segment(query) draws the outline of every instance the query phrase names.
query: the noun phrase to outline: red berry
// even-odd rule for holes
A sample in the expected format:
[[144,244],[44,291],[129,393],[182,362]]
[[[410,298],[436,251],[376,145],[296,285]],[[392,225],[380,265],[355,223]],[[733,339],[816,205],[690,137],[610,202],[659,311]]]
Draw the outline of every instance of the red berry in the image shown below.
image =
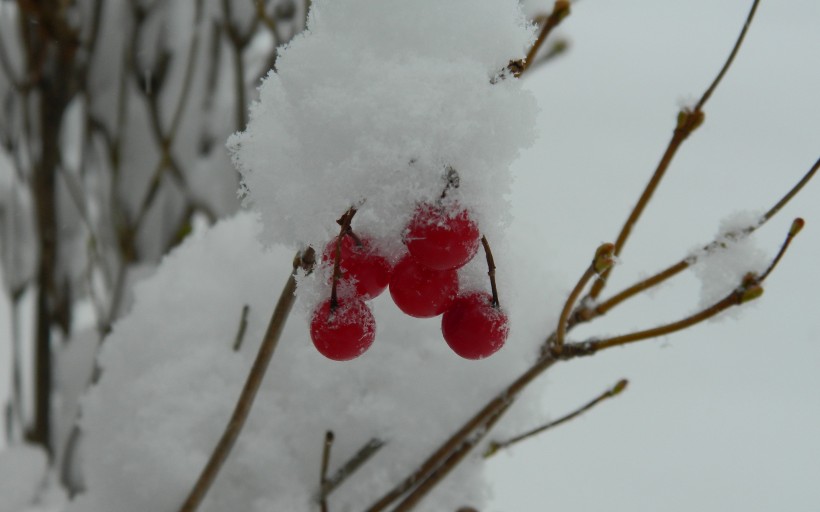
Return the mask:
[[459,268],[471,260],[478,250],[479,242],[479,232],[477,224],[472,219],[467,211],[456,204],[446,207],[429,203],[425,203],[418,206],[404,234],[405,243],[411,255],[420,263],[428,267],[438,270],[454,269]]
[[[360,238],[361,245],[357,244],[352,236],[343,236],[341,246],[340,269],[342,273],[342,280],[351,279],[355,281],[355,287],[357,296],[364,300],[372,299],[382,293],[386,288],[389,282],[391,269],[388,260],[373,250],[371,240],[367,238]],[[335,260],[337,238],[327,244],[323,252],[323,260],[332,267]]]
[[375,338],[376,325],[375,320],[369,308],[362,300],[352,298],[338,301],[337,307],[331,311],[330,299],[326,300],[314,311],[310,326],[310,333],[312,341],[319,352],[327,358],[338,361],[343,361],[356,358],[366,351],[372,344]]
[[391,296],[396,304],[404,313],[417,318],[427,318],[437,316],[446,310],[451,304],[458,292],[458,276],[456,270],[435,270],[422,265],[408,255],[403,258],[394,268],[389,287]]
[[493,306],[491,296],[483,292],[471,292],[456,298],[452,306],[442,315],[442,332],[445,340],[452,350],[461,357],[468,359],[483,359],[498,351],[505,343],[509,329],[508,317],[498,308]]

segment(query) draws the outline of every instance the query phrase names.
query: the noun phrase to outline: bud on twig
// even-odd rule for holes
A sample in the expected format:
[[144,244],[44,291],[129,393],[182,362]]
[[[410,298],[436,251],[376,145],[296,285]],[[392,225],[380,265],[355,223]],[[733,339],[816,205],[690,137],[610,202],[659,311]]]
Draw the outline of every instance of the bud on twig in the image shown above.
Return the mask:
[[615,262],[614,252],[616,247],[611,243],[603,243],[596,251],[593,262],[593,267],[596,273],[600,275],[601,274],[613,266]]

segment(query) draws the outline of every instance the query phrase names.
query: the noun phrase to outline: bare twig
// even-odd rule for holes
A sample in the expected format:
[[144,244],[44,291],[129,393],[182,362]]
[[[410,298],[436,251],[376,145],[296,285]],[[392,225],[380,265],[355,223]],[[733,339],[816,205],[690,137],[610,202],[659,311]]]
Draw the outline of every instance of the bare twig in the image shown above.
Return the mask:
[[233,351],[239,351],[243,342],[245,333],[247,328],[247,319],[250,308],[248,304],[244,304],[242,309],[239,327],[233,345]]
[[[588,321],[595,317],[603,315],[621,303],[638,294],[661,283],[685,270],[697,261],[697,256],[693,255],[685,258],[657,273],[638,282],[592,308],[582,305],[574,314],[571,321]],[[745,228],[739,232],[726,233],[723,237],[732,238],[749,235],[761,227],[778,213],[812,178],[820,167],[820,160],[819,158],[797,183],[771,208],[764,214],[758,222]],[[720,240],[715,240],[704,246],[703,250],[706,252],[720,248]]]
[[599,246],[591,263],[576,284],[566,301],[559,317],[558,325],[555,332],[554,342],[551,349],[554,355],[559,355],[562,349],[567,329],[568,319],[579,296],[591,278],[604,272],[614,264],[613,254],[614,246],[610,243],[606,243]]
[[681,320],[653,328],[624,335],[598,340],[589,341],[577,345],[584,355],[591,355],[604,349],[662,336],[683,330],[702,322],[734,306],[739,305],[744,302],[745,290],[739,289],[733,291],[722,299],[711,306]]
[[759,278],[758,280],[762,282],[770,275],[782,258],[794,238],[803,228],[806,222],[801,218],[796,218],[793,222],[785,240],[777,254],[769,266]]
[[467,439],[437,468],[401,502],[393,509],[393,512],[406,512],[413,509],[430,491],[454,469],[485,436],[511,405],[511,401],[500,407],[498,411],[489,418],[480,430],[477,431]]
[[[693,109],[683,109],[678,115],[677,124],[672,137],[664,153],[651,178],[622,228],[615,242],[615,256],[620,254],[630,234],[633,227],[637,222],[665,174],[677,151],[690,134],[700,126],[704,119],[703,107],[712,94],[731,65],[745,37],[748,28],[753,18],[760,0],[754,0],[743,27],[729,56],[717,76],[706,90]],[[610,273],[610,269],[594,284],[588,295],[589,299],[594,300],[598,297],[605,286],[606,280]]]
[[[327,481],[327,473],[332,445],[334,440],[334,435],[332,431],[327,431],[324,439],[320,477],[320,488],[323,489]],[[320,496],[320,506],[321,512],[328,512],[327,499],[327,495],[323,492]]]
[[625,379],[621,379],[612,387],[581,407],[566,415],[558,419],[502,442],[498,442],[494,441],[490,442],[484,454],[484,458],[489,458],[500,450],[537,435],[571,420],[581,415],[607,399],[619,395],[627,386],[629,381]]
[[343,465],[330,478],[326,478],[323,482],[320,492],[320,499],[325,499],[337,488],[378,452],[385,444],[381,439],[372,438],[361,448]]
[[519,61],[511,64],[510,68],[515,76],[519,77],[529,69],[535,62],[538,51],[553,29],[561,23],[570,13],[570,2],[567,0],[556,0],[551,14],[547,17],[542,26],[538,36],[528,52],[523,62]]
[[296,282],[295,277],[297,271],[306,259],[312,259],[312,250],[308,249],[305,254],[296,256],[291,274],[278,300],[260,348],[238,400],[233,413],[222,436],[188,496],[180,508],[180,512],[195,512],[215,480],[222,466],[227,459],[239,435],[250,412],[256,395],[260,387],[268,366],[273,355],[295,299]]

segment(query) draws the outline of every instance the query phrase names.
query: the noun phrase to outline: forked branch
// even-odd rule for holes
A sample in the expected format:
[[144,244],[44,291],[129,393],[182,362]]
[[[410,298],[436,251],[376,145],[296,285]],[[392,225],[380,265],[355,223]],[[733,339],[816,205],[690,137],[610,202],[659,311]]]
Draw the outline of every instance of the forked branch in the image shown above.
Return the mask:
[[[702,109],[717,87],[731,65],[743,41],[754,16],[760,0],[754,0],[743,27],[729,56],[718,74],[692,109],[684,109],[679,113],[676,127],[666,149],[651,178],[623,226],[615,242],[615,256],[620,255],[633,227],[637,222],[665,174],[677,151],[690,134],[701,125],[705,117]],[[611,271],[611,268],[594,284],[588,296],[592,300],[597,299],[606,284],[606,280]]]

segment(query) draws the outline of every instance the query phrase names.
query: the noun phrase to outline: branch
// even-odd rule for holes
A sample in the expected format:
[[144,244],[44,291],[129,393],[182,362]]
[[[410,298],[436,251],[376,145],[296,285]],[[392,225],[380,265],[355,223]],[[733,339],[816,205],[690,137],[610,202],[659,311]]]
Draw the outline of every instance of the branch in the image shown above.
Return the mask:
[[385,444],[381,439],[373,438],[366,443],[356,454],[334,473],[332,477],[324,479],[322,483],[319,497],[320,501],[325,499],[337,488],[363,465],[375,455]]
[[552,345],[551,350],[555,356],[559,355],[562,349],[566,333],[569,316],[579,296],[591,278],[595,275],[599,275],[614,264],[613,253],[614,246],[610,243],[606,243],[599,246],[591,263],[581,277],[571,292],[561,312]]
[[259,389],[295,300],[296,281],[295,276],[299,267],[313,259],[312,249],[308,249],[302,254],[297,254],[290,277],[280,295],[257,355],[235,407],[234,411],[222,435],[209,460],[187,498],[180,508],[180,512],[195,512],[215,480],[222,466],[227,459],[239,435],[250,412],[256,395]]
[[[327,480],[326,476],[330,458],[330,454],[334,439],[334,435],[332,431],[327,431],[325,437],[323,445],[322,460],[320,474],[320,485],[323,489]],[[321,512],[328,512],[327,502],[325,493],[322,493],[319,500]]]
[[[570,322],[584,322],[605,314],[614,307],[628,299],[673,277],[697,262],[698,257],[693,255],[685,258],[657,273],[629,287],[591,309],[585,305],[576,310]],[[812,178],[820,167],[820,159],[818,159],[799,181],[769,210],[761,218],[756,224],[748,226],[739,232],[731,232],[723,235],[730,238],[749,235],[761,227],[779,212],[789,201],[795,197]],[[702,250],[706,252],[720,248],[720,240],[714,240],[704,246]]]
[[[704,93],[693,109],[684,109],[678,115],[677,124],[672,137],[653,175],[622,228],[615,242],[615,255],[619,256],[633,228],[637,222],[666,172],[678,149],[690,134],[701,125],[704,119],[703,107],[718,85],[733,61],[744,39],[748,28],[753,18],[760,0],[755,0],[746,19],[745,23],[727,60],[715,79]],[[611,273],[611,268],[593,286],[587,297],[593,301],[598,297],[605,286],[607,277]]]
[[494,455],[501,449],[505,448],[539,434],[545,431],[569,421],[581,415],[607,399],[618,395],[628,386],[628,380],[622,379],[615,384],[615,385],[598,396],[586,404],[572,412],[556,420],[505,441],[501,442],[492,441],[487,448],[484,454],[484,458],[488,458]]
[[245,304],[242,309],[239,327],[234,341],[233,348],[234,351],[239,351],[243,342],[247,326],[247,319],[249,312],[249,305]]
[[509,67],[513,72],[514,76],[519,77],[529,69],[535,62],[538,51],[553,29],[561,23],[570,13],[570,2],[567,0],[556,0],[554,6],[553,11],[545,21],[536,40],[528,52],[524,60],[511,62]]

